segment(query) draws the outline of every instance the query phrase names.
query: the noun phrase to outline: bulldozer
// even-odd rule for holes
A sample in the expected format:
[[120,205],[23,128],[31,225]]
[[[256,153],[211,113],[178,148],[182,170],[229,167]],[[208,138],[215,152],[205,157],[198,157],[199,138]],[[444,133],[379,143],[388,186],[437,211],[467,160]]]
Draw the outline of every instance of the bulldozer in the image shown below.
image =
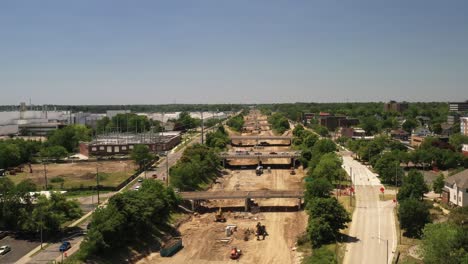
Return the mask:
[[226,218],[224,216],[221,208],[218,208],[220,209],[216,212],[215,217],[215,222],[226,222]]

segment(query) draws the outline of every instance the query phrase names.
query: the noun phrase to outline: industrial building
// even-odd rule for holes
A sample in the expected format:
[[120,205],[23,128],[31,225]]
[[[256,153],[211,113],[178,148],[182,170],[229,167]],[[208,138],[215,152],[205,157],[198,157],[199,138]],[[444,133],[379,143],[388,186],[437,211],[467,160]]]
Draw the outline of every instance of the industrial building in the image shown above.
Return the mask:
[[99,135],[90,142],[80,142],[80,154],[87,156],[101,156],[121,154],[125,155],[130,153],[134,146],[143,144],[148,146],[152,152],[157,152],[170,150],[181,142],[181,134],[177,132],[153,133],[147,132],[149,133],[141,133],[137,134],[131,133],[112,133]]
[[459,112],[464,112],[468,111],[468,100],[464,102],[449,102],[449,111],[452,112],[456,112],[461,113]]

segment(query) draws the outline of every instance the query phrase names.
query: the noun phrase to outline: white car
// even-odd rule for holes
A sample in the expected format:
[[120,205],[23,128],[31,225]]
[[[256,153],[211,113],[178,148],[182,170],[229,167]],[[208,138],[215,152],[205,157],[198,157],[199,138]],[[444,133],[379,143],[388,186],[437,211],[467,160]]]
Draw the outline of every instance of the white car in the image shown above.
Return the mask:
[[1,246],[0,249],[0,255],[4,255],[10,251],[11,251],[11,247],[7,245],[3,245],[5,246]]
[[141,186],[138,186],[134,187],[134,190],[136,191],[140,190]]

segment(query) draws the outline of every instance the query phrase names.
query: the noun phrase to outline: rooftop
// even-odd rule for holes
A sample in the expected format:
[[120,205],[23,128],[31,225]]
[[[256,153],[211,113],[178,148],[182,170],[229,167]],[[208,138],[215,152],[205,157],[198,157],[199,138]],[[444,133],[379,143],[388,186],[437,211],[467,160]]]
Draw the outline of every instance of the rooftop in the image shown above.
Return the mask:
[[465,170],[447,178],[445,181],[445,182],[451,184],[452,186],[455,182],[456,183],[458,187],[464,188],[468,188],[468,169],[465,169]]

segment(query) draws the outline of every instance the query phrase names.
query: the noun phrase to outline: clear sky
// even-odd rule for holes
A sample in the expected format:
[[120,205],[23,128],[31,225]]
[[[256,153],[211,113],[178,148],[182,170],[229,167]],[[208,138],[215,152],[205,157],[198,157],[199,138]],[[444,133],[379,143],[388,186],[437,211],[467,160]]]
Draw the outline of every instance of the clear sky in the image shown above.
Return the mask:
[[444,101],[468,99],[468,1],[397,0],[341,1],[330,0],[318,1],[230,0],[171,1],[69,0],[46,1],[1,0],[0,8],[0,104],[14,104],[31,99],[34,104],[148,104],[179,103],[229,103],[386,101],[391,99],[413,101]]

